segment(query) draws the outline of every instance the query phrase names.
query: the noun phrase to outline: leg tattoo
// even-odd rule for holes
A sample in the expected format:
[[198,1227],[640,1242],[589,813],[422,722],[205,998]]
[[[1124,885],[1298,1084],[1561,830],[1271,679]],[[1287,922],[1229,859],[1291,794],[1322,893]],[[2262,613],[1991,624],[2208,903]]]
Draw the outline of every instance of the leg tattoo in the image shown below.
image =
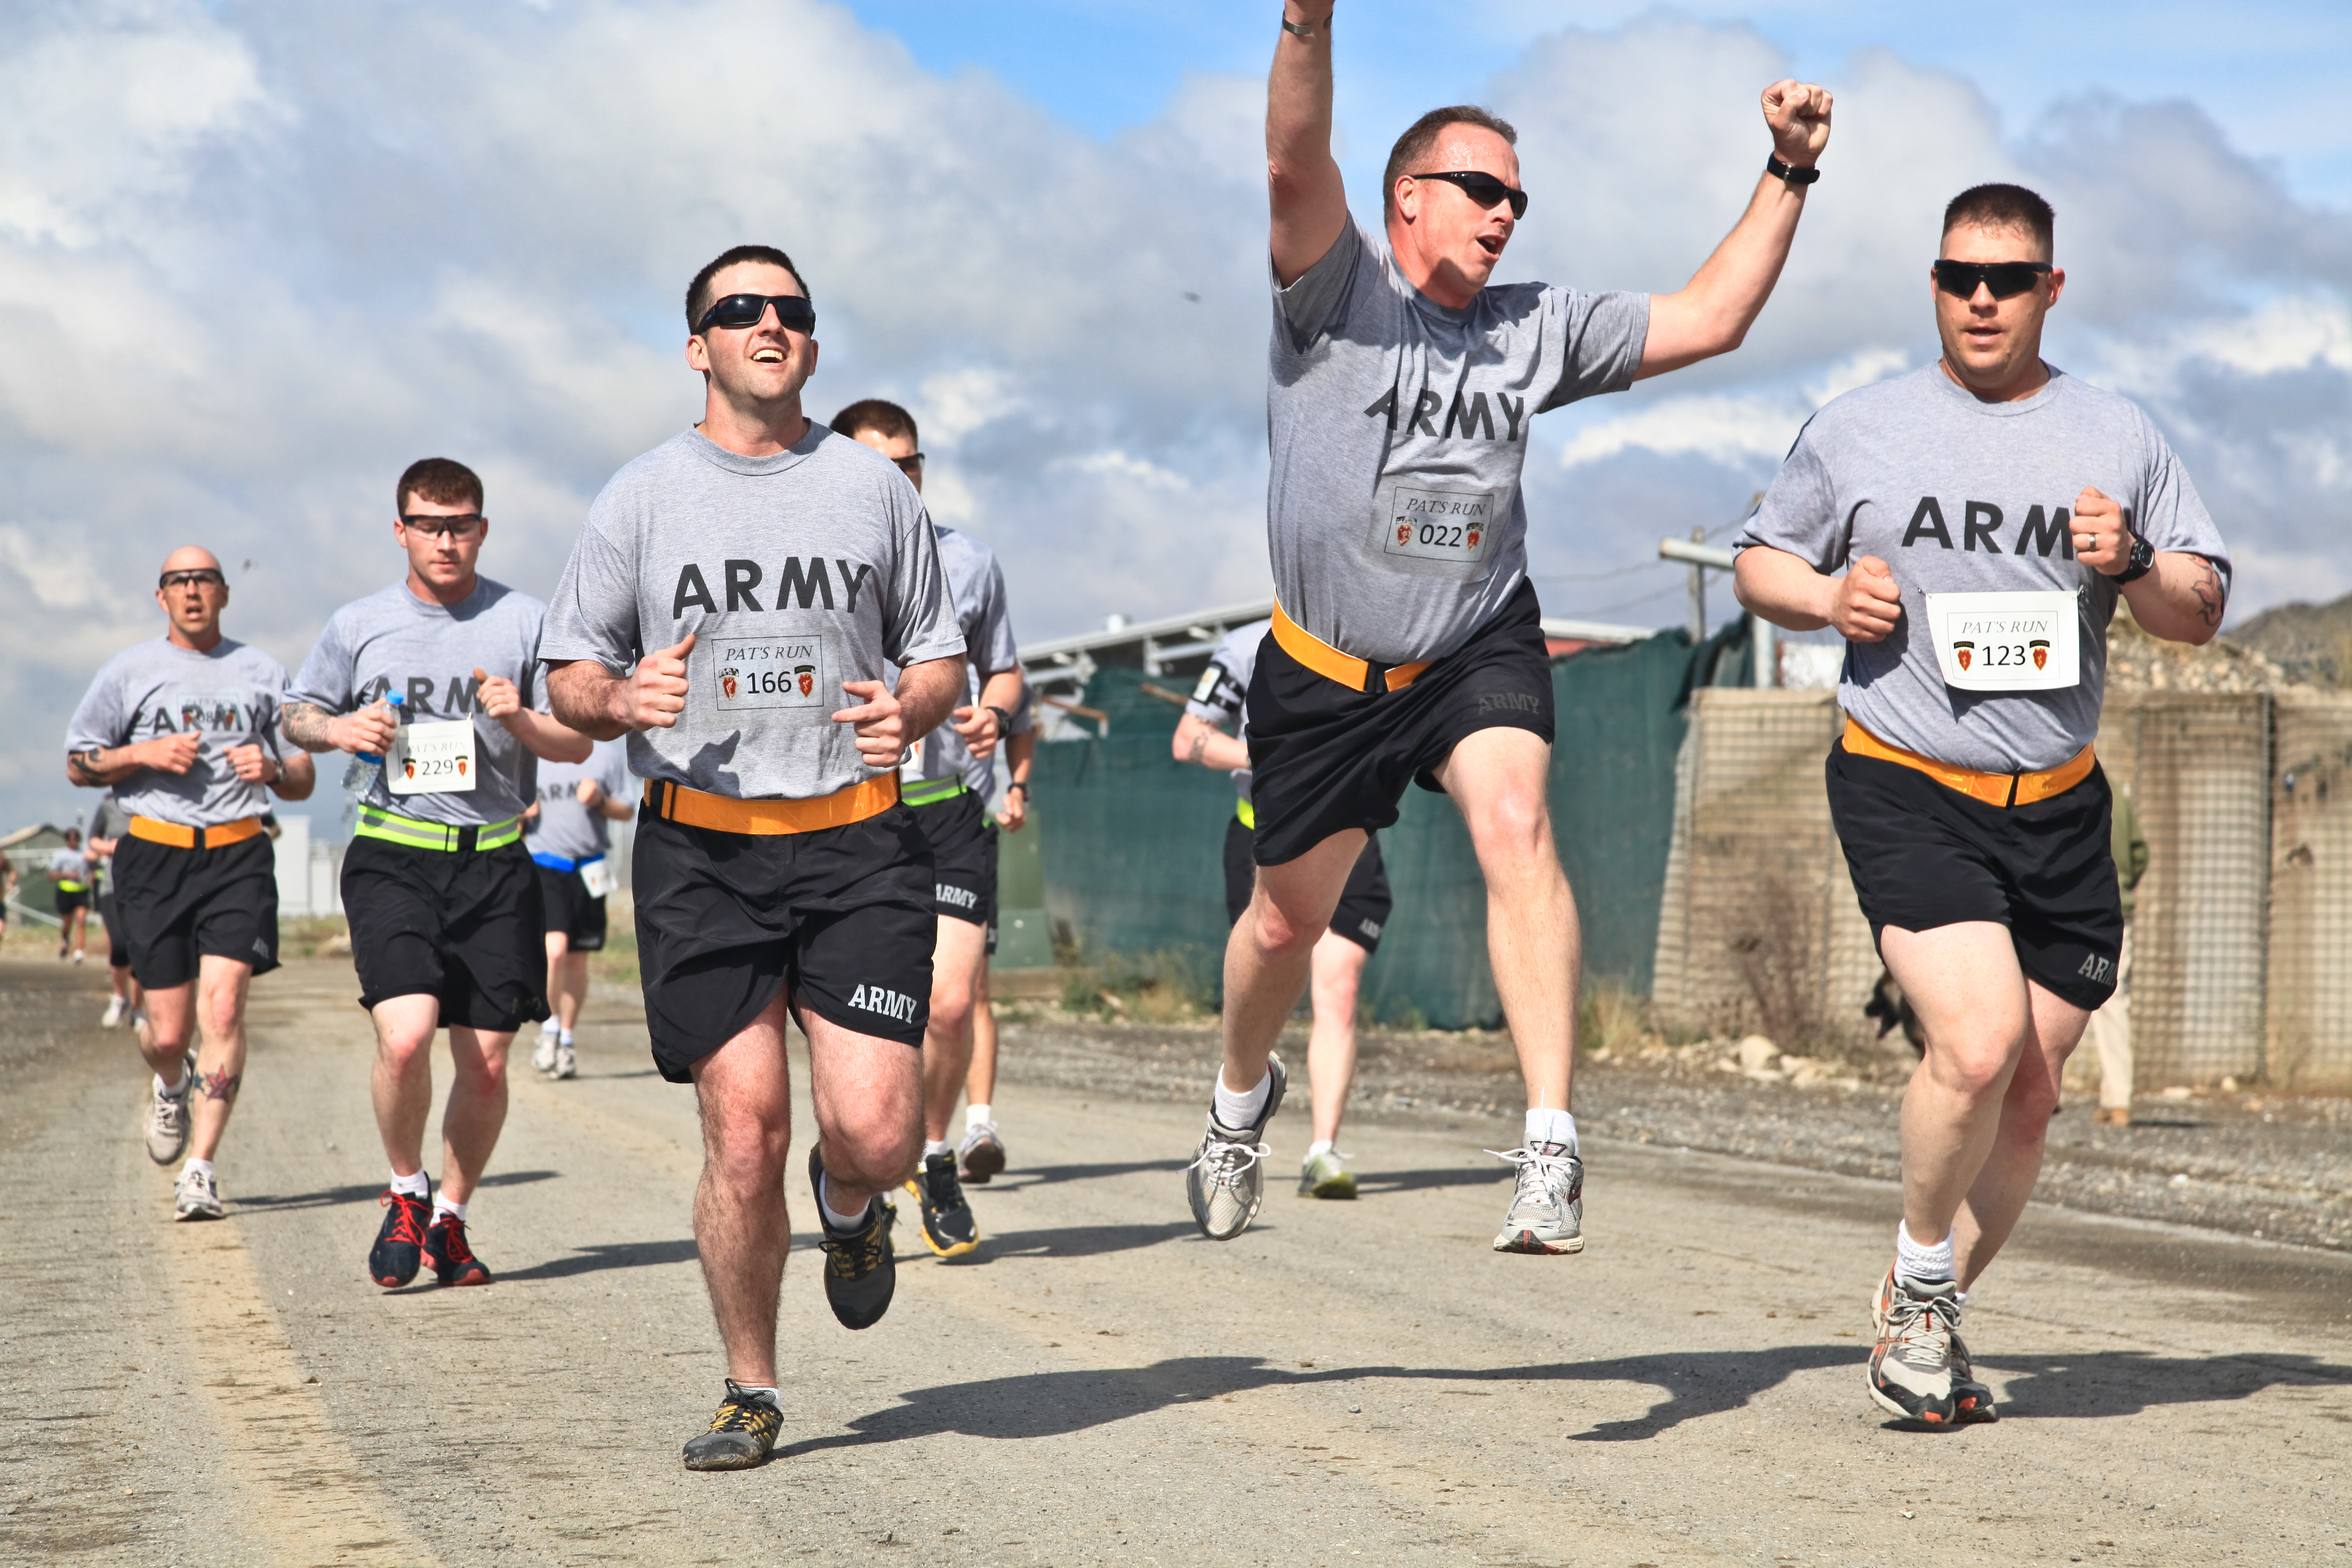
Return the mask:
[[196,1074],[196,1081],[207,1100],[226,1101],[235,1100],[241,1083],[241,1074],[232,1074],[226,1071]]

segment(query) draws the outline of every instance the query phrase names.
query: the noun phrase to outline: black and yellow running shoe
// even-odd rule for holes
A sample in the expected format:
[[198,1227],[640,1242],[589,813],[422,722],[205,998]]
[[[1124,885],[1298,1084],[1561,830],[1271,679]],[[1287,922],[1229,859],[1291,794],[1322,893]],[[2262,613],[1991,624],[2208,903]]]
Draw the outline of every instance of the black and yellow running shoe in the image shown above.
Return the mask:
[[955,1154],[945,1153],[926,1157],[922,1170],[905,1184],[906,1190],[918,1201],[925,1242],[937,1257],[947,1259],[974,1252],[978,1243],[976,1219],[960,1185]]
[[683,1449],[684,1467],[690,1470],[730,1470],[755,1468],[769,1459],[781,1430],[781,1412],[774,1394],[767,1391],[751,1392],[729,1378],[726,1395],[707,1431],[688,1441]]
[[895,1289],[895,1259],[891,1233],[897,1212],[877,1194],[869,1199],[864,1224],[855,1231],[838,1232],[824,1216],[821,1147],[812,1147],[808,1171],[817,1203],[823,1248],[826,1254],[824,1282],[828,1302],[837,1320],[847,1329],[863,1330],[878,1321],[887,1312]]

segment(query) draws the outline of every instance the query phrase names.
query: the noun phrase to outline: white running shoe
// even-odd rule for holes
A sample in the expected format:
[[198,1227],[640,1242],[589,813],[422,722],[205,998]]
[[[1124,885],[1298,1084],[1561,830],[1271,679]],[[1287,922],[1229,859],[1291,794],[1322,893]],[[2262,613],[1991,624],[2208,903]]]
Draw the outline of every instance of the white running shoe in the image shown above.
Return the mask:
[[559,1042],[556,1053],[553,1077],[558,1080],[576,1078],[577,1067],[575,1047],[572,1044]]
[[961,1180],[975,1184],[985,1184],[1006,1168],[1007,1153],[997,1123],[992,1120],[970,1125],[959,1151],[962,1167]]
[[113,1028],[121,1024],[128,1010],[126,998],[120,994],[110,996],[110,1001],[101,1020],[101,1028]]
[[175,1220],[182,1221],[222,1218],[224,1212],[213,1177],[190,1166],[183,1170],[175,1184]]
[[1557,1144],[1535,1144],[1506,1152],[1487,1152],[1518,1164],[1517,1188],[1503,1226],[1492,1243],[1495,1251],[1539,1255],[1567,1255],[1580,1252],[1584,1244],[1580,1230],[1583,1169],[1580,1156]]
[[551,1032],[541,1031],[531,1059],[534,1068],[543,1074],[555,1071],[559,1037]]
[[1284,1098],[1287,1075],[1278,1058],[1269,1058],[1270,1084],[1265,1104],[1251,1127],[1232,1130],[1218,1123],[1213,1108],[1194,1162],[1186,1168],[1187,1194],[1193,1218],[1203,1235],[1211,1239],[1229,1240],[1242,1234],[1257,1215],[1263,1203],[1265,1173],[1261,1163],[1273,1152],[1261,1137]]
[[166,1095],[159,1089],[153,1089],[144,1131],[147,1152],[155,1164],[167,1165],[182,1156],[189,1138],[189,1114],[186,1098],[193,1088],[192,1080],[178,1096]]
[[74,949],[71,961],[73,964],[79,966],[83,964],[85,961],[85,952],[80,949]]

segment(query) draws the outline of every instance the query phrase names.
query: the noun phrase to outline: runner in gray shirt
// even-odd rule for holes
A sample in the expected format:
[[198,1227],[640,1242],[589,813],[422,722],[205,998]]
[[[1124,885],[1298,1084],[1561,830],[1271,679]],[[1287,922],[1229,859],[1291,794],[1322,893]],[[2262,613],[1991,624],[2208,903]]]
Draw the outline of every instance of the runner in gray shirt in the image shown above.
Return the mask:
[[1874,1305],[1873,1402],[1902,1420],[1934,1427],[1994,1416],[1958,1330],[1965,1293],[2000,1247],[2032,1190],[2065,1059],[2114,986],[2124,920],[2110,843],[2110,791],[2091,751],[2101,708],[2105,632],[2119,596],[2147,633],[2202,644],[2220,627],[2231,574],[2221,540],[2178,458],[2138,407],[2048,366],[2040,354],[2044,319],[2063,292],[2048,203],[2021,186],[1973,187],[1949,203],[1929,287],[1943,353],[1935,365],[1836,399],[1808,423],[1740,542],[1736,591],[1748,609],[1792,630],[1834,626],[1848,641],[1840,696],[1849,721],[1826,766],[1830,805],[1859,901],[1927,1041],[1903,1104],[1903,1217]]
[[[1733,350],[1761,310],[1787,255],[1830,128],[1830,94],[1789,79],[1765,89],[1761,106],[1773,147],[1742,218],[1685,288],[1659,297],[1487,282],[1528,205],[1511,126],[1472,106],[1432,110],[1393,145],[1382,179],[1383,233],[1357,226],[1331,150],[1331,0],[1286,0],[1269,82],[1267,129],[1274,321],[1269,357],[1269,549],[1278,605],[1248,694],[1256,883],[1226,953],[1223,1062],[1186,1189],[1196,1224],[1213,1240],[1240,1235],[1263,1200],[1263,1134],[1284,1094],[1285,1072],[1270,1055],[1369,833],[1393,823],[1411,783],[1454,795],[1488,880],[1490,965],[1525,1079],[1528,1107],[1514,1196],[1493,1248],[1540,1255],[1580,1250],[1582,1167],[1569,1109],[1580,947],[1574,904],[1553,843],[1546,800],[1553,721],[1549,660],[1526,564],[1527,514],[1518,482],[1535,414]],[[1539,199],[1574,204],[1573,170]]]
[[[930,848],[937,931],[923,1060],[926,1139],[920,1170],[907,1184],[919,1207],[926,1245],[940,1258],[963,1256],[978,1247],[977,1221],[961,1190],[959,1151],[948,1140],[957,1100],[966,1087],[994,916],[997,842],[985,805],[993,785],[994,754],[1024,691],[1000,568],[992,550],[973,537],[935,523],[939,558],[967,650],[966,702],[913,748],[901,768],[900,793]],[[918,426],[908,410],[886,400],[866,398],[839,412],[831,426],[888,458],[920,492],[924,470]],[[974,1173],[983,1182],[1002,1169],[1003,1143],[992,1124],[984,1133],[994,1148],[966,1139],[982,1163]]]
[[[547,1017],[543,914],[536,870],[521,844],[520,816],[532,799],[536,762],[579,762],[590,755],[590,740],[549,718],[538,647],[543,605],[478,574],[478,560],[489,530],[479,477],[454,460],[428,458],[410,466],[396,484],[394,536],[408,558],[404,580],[336,611],[293,685],[284,723],[289,737],[310,750],[383,758],[370,773],[341,879],[362,994],[377,1035],[373,1107],[392,1173],[368,1274],[387,1289],[407,1285],[426,1263],[443,1285],[487,1285],[491,1277],[467,1240],[468,1205],[504,1125],[508,1047],[524,1021]],[[454,1076],[444,1120],[443,1186],[435,1194],[422,1163],[432,1091],[431,1045],[440,1028],[448,1030]]]
[[[915,1167],[922,1139],[921,1047],[935,935],[929,851],[898,797],[898,766],[908,745],[941,722],[964,691],[963,643],[919,493],[889,461],[805,416],[801,394],[817,363],[814,307],[790,257],[769,246],[739,246],[707,264],[687,288],[687,363],[706,383],[703,420],[620,470],[598,497],[563,574],[543,649],[558,713],[599,738],[628,733],[632,770],[648,782],[633,853],[633,892],[652,1053],[666,1079],[695,1084],[707,1155],[694,1211],[703,1271],[729,1363],[727,1391],[709,1428],[685,1446],[688,1468],[744,1468],[765,1462],[781,1429],[775,1339],[777,1300],[791,1233],[782,1183],[791,1129],[786,1014],[805,1032],[818,1140],[808,1164],[827,1258],[824,1289],[838,1321],[863,1330],[885,1315],[896,1286],[888,1192]],[[886,660],[902,666],[895,689],[884,680]]]
[[606,898],[616,883],[607,855],[611,822],[629,820],[635,810],[625,746],[618,739],[597,742],[587,762],[549,763],[540,767],[538,800],[526,816],[526,847],[537,867],[544,915],[551,1017],[541,1020],[533,1067],[561,1081],[577,1076],[575,1029],[588,987],[588,953],[604,949],[606,934]]
[[262,821],[271,792],[289,801],[307,798],[316,780],[309,756],[281,746],[276,734],[286,673],[274,658],[222,636],[219,621],[230,596],[223,569],[211,552],[191,546],[174,552],[163,563],[155,596],[169,618],[165,637],[128,648],[101,668],[70,722],[67,774],[78,785],[111,789],[105,809],[111,939],[118,920],[131,973],[145,991],[147,1026],[135,1033],[153,1080],[142,1133],[150,1158],[163,1165],[188,1153],[173,1190],[178,1220],[216,1219],[224,1214],[214,1163],[240,1086],[246,1054],[245,1006],[252,978],[278,967],[278,912],[274,855]]

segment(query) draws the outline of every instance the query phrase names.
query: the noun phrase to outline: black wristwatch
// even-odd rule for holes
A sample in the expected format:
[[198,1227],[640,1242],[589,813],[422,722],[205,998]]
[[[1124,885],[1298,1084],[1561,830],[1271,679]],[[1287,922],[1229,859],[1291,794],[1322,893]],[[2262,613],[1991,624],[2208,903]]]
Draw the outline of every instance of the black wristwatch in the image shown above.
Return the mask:
[[999,734],[1010,735],[1013,718],[1011,713],[1001,708],[990,705],[987,710],[995,715],[998,721]]
[[2153,569],[2156,559],[2156,551],[2144,538],[2135,535],[2124,570],[2114,577],[2118,586],[2130,584],[2147,574]]
[[1768,153],[1766,171],[1769,175],[1782,179],[1788,185],[1801,187],[1816,183],[1822,175],[1818,167],[1796,167],[1780,159],[1776,153]]
[[1016,790],[1020,791],[1025,795],[1029,790],[1029,786],[1026,781],[1019,780],[1013,780],[1009,783],[1006,789],[1007,794]]

